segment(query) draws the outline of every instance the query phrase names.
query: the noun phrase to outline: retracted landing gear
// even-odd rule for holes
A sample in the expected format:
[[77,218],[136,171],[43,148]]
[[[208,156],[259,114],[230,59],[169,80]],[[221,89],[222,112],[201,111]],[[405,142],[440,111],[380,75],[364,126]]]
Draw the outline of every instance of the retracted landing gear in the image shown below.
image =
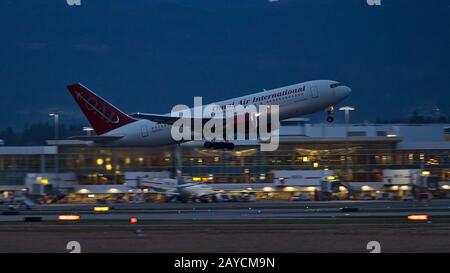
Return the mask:
[[334,112],[334,107],[335,106],[332,105],[328,106],[327,111],[327,122],[332,123],[334,120],[333,114]]
[[229,142],[214,142],[206,141],[204,144],[204,148],[209,149],[225,149],[232,150],[236,147],[235,146],[233,143]]

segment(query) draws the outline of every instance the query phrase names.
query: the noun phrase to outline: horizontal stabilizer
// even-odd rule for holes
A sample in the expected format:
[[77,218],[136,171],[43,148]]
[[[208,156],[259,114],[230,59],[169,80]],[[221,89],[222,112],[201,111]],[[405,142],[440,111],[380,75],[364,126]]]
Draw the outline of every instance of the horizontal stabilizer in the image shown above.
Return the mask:
[[100,143],[114,141],[118,140],[124,137],[123,135],[117,135],[113,136],[74,136],[69,138],[71,139],[83,141],[91,141]]

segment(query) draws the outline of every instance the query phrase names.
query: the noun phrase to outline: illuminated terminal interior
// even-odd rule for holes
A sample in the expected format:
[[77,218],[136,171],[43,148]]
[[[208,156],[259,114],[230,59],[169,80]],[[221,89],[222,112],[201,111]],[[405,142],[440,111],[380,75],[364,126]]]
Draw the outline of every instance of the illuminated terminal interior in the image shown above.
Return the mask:
[[[278,170],[333,170],[337,176],[346,181],[370,183],[383,181],[382,173],[384,169],[425,169],[438,177],[442,181],[450,181],[450,143],[449,124],[351,124],[348,128],[343,124],[310,123],[307,119],[297,118],[281,122],[279,149],[272,152],[261,152],[259,143],[240,141],[236,142],[236,149],[232,151],[205,149],[202,142],[192,142],[181,145],[182,169],[183,175],[189,177],[198,182],[214,184],[257,183],[270,183],[274,182],[273,171]],[[84,142],[65,140],[58,140],[59,173],[75,173],[75,181],[80,185],[120,185],[126,183],[126,172],[167,172],[173,178],[174,170],[173,147],[96,147]],[[13,185],[24,185],[24,180],[28,173],[54,173],[56,150],[55,141],[48,141],[49,146],[0,147],[0,182],[2,186]],[[49,182],[44,178],[42,184]]]

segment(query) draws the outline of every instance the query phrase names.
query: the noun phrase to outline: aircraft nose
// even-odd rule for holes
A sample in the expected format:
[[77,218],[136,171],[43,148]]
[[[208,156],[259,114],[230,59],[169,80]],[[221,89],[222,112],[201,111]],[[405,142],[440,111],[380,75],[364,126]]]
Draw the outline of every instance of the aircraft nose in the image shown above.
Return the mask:
[[351,88],[347,86],[341,86],[338,93],[339,93],[339,95],[342,99],[347,97],[349,96],[351,92]]

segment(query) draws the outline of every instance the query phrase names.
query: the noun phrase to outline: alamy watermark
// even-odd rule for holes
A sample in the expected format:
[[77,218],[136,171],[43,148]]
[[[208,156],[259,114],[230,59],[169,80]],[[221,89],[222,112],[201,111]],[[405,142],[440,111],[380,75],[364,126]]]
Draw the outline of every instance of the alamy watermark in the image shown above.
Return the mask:
[[72,6],[81,6],[81,0],[66,0],[67,5]]
[[[66,0],[66,3],[70,6],[81,6],[81,0]],[[381,6],[381,0],[366,0],[367,4],[371,6]],[[269,2],[276,2],[279,0],[269,0]]]
[[372,241],[368,242],[366,246],[366,250],[371,251],[368,253],[381,253],[381,246],[380,242],[376,241]]
[[368,5],[373,6],[381,6],[382,2],[381,4],[381,0],[366,0]]
[[277,149],[279,145],[279,105],[259,105],[243,103],[236,104],[233,102],[225,105],[211,104],[203,106],[201,97],[194,97],[194,107],[190,108],[185,105],[177,105],[171,109],[171,116],[180,118],[172,125],[171,132],[172,140],[179,141],[204,140],[213,142],[218,141],[247,140],[260,141],[261,151],[273,151]]
[[68,253],[81,253],[81,244],[77,241],[69,241],[66,246],[66,250],[67,250],[71,251]]

